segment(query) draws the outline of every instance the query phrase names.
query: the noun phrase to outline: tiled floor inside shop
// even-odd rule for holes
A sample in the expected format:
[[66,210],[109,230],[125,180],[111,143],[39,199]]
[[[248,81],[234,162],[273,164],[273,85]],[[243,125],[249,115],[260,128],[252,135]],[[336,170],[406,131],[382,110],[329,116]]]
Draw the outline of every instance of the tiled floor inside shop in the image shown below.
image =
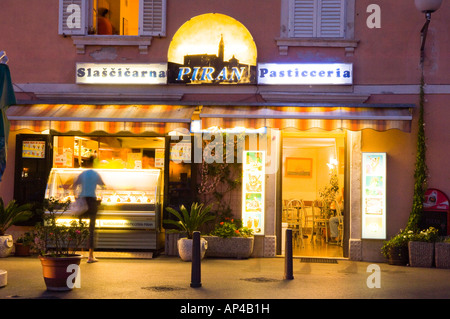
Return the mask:
[[329,257],[338,258],[343,257],[343,247],[338,244],[329,242],[328,244],[325,239],[320,238],[316,240],[315,236],[311,243],[311,235],[303,237],[303,245],[302,247],[301,242],[297,244],[294,241],[293,248],[293,255],[300,257]]

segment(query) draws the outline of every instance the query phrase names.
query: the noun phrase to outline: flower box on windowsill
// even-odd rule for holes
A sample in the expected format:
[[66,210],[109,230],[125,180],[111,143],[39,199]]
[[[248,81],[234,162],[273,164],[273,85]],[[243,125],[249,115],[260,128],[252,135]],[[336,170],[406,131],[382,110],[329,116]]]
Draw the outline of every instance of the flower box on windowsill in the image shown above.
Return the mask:
[[206,252],[206,257],[219,257],[232,258],[245,259],[250,257],[253,252],[254,237],[235,237],[225,238],[214,236],[202,236],[207,240],[208,244],[208,249]]

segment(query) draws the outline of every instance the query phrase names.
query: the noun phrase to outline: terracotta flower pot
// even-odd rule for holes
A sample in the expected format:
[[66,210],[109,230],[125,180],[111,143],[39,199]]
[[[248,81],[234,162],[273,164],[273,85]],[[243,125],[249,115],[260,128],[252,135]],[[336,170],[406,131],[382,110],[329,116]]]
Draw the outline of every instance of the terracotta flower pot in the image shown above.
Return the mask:
[[20,257],[30,256],[30,245],[25,245],[22,243],[15,243],[15,251],[14,255]]
[[69,283],[74,281],[72,280],[68,280],[69,276],[73,276],[73,270],[67,269],[71,265],[75,265],[79,266],[81,261],[82,257],[81,255],[71,255],[66,257],[61,257],[39,256],[42,265],[44,280],[48,290],[55,291],[67,291],[72,290],[73,286]]
[[389,255],[388,262],[391,265],[396,265],[403,266],[407,265],[409,261],[409,257],[408,248],[407,246],[403,247],[391,247],[389,251]]

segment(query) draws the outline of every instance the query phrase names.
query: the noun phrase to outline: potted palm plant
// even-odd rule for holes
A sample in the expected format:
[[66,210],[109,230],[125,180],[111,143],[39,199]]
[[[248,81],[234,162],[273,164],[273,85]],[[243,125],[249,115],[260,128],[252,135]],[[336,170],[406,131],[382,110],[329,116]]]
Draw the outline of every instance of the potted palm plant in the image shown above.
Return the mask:
[[13,244],[13,240],[12,236],[5,233],[10,226],[18,222],[21,222],[29,219],[32,215],[31,208],[31,204],[20,205],[14,200],[11,201],[5,206],[2,198],[0,198],[0,257],[4,257],[9,256],[12,250]]
[[43,222],[36,225],[34,232],[35,236],[34,247],[38,251],[43,271],[44,280],[48,290],[57,291],[64,291],[71,290],[73,286],[68,285],[67,279],[71,274],[68,270],[69,265],[79,265],[83,256],[76,251],[84,245],[89,235],[89,231],[87,223],[81,220],[73,220],[68,224],[61,224],[57,222],[58,217],[66,211],[70,204],[70,201],[64,202],[60,202],[53,198],[45,200],[44,206],[47,211],[43,218]]
[[[165,208],[167,211],[175,216],[178,220],[165,220],[166,223],[174,225],[187,235],[187,238],[180,238],[177,243],[178,253],[183,261],[188,261],[192,260],[192,242],[193,232],[199,230],[202,225],[209,221],[216,219],[214,215],[210,214],[211,205],[204,207],[204,204],[201,204],[194,202],[191,207],[189,212],[184,205],[180,205],[180,212],[170,207]],[[204,257],[207,246],[206,240],[202,238],[201,241],[201,256]]]

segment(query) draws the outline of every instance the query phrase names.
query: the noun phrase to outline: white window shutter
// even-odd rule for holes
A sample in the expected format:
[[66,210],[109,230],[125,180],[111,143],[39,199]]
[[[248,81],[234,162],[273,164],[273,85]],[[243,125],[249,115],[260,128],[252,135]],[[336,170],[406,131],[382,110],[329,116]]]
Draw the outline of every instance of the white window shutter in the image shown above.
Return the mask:
[[345,11],[345,0],[291,0],[290,3],[289,17],[290,37],[309,38],[337,38],[344,37]]
[[317,34],[318,37],[335,38],[344,37],[344,12],[345,14],[344,0],[321,0],[319,9],[320,13],[320,20],[318,23],[318,29]]
[[152,36],[165,36],[166,26],[166,0],[140,0],[140,4],[139,9],[140,13],[139,20],[139,35]]
[[291,0],[290,17],[290,37],[314,37],[315,35],[316,16],[315,13],[316,12],[315,7],[316,7],[315,0]]
[[59,0],[59,20],[58,33],[68,35],[83,35],[87,33],[87,0]]

